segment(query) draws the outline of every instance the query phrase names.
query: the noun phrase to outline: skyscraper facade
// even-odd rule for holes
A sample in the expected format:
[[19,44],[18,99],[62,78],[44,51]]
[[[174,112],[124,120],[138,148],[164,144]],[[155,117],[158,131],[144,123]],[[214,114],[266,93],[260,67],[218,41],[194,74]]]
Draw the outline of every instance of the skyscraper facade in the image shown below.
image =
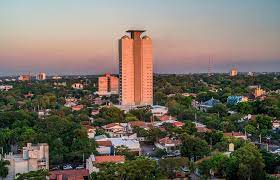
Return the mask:
[[105,74],[105,75],[98,78],[98,93],[99,95],[103,95],[118,94],[118,84],[119,86],[118,80],[119,82],[118,77],[112,76],[108,73]]
[[152,41],[150,37],[140,35],[146,31],[140,30],[129,30],[126,32],[130,33],[130,37],[126,35],[122,37],[119,41],[119,63],[120,83],[119,90],[120,100],[122,105],[153,105],[153,69],[152,46]]

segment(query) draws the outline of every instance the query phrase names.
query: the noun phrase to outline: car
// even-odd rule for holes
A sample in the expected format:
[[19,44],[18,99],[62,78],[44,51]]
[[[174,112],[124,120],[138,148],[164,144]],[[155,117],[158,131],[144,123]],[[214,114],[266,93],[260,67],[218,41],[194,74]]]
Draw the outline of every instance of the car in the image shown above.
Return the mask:
[[79,165],[74,169],[84,169],[84,166],[83,165]]
[[54,170],[59,170],[60,169],[59,166],[55,166],[49,169],[53,171]]
[[277,149],[272,152],[274,154],[280,154],[280,149]]
[[69,170],[74,168],[72,166],[68,164],[69,165],[64,165],[63,168],[63,170]]

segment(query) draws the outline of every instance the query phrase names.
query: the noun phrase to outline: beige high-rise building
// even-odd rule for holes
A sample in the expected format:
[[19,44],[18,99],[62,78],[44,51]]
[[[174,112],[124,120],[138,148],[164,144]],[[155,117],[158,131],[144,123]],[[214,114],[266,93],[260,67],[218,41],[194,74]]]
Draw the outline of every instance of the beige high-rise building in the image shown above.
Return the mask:
[[230,76],[237,76],[238,73],[237,68],[232,68],[230,72]]
[[153,105],[153,69],[152,46],[152,41],[150,37],[146,36],[141,37],[141,34],[146,31],[140,30],[128,30],[127,32],[131,35],[130,37],[125,35],[119,41],[119,63],[120,83],[120,87],[119,91],[120,99],[122,105]]
[[105,74],[105,75],[98,78],[98,93],[99,95],[103,95],[118,94],[119,82],[119,81],[118,77],[112,76],[108,73]]
[[4,156],[4,160],[8,160],[10,162],[8,175],[5,179],[6,180],[11,180],[15,179],[15,178],[18,173],[22,174],[23,173],[27,173],[31,171],[36,171],[42,169],[50,170],[49,169],[49,148],[48,144],[44,143],[42,143],[35,145],[30,144],[32,143],[27,143],[27,146],[22,148],[22,154],[14,154],[10,153],[10,154]]
[[46,73],[40,72],[36,77],[36,79],[41,81],[46,79]]

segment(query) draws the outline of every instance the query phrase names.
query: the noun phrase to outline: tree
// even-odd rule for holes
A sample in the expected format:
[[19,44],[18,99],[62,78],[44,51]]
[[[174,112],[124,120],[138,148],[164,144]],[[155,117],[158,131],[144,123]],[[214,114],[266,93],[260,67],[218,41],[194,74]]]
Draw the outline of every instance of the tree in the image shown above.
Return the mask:
[[255,145],[254,145],[250,143],[246,143],[245,145],[235,151],[234,150],[233,156],[237,158],[238,164],[237,175],[239,179],[262,179],[264,175],[264,169],[265,165],[263,160],[262,155]]
[[130,151],[127,146],[121,145],[123,146],[117,146],[115,149],[115,154],[118,155],[123,155],[125,156],[127,160],[131,160],[135,159],[136,155],[136,154]]
[[112,163],[107,163],[103,164],[99,167],[101,171],[97,172],[93,172],[90,176],[90,179],[99,180],[104,180],[111,179],[115,180],[124,179],[147,180],[159,179],[160,175],[160,171],[158,167],[156,162],[153,160],[148,159],[143,157],[139,157],[134,160],[129,161],[129,160],[123,163],[118,164]]
[[166,175],[169,178],[174,178],[176,174],[174,173],[179,170],[180,170],[181,167],[185,167],[190,165],[188,158],[184,157],[173,157],[175,158],[170,158],[160,159],[159,164],[162,174]]
[[0,175],[1,179],[5,178],[8,174],[9,170],[7,166],[10,165],[10,162],[6,160],[2,159],[0,159]]
[[138,119],[142,121],[149,122],[151,120],[152,114],[151,110],[149,106],[146,107],[135,109],[130,110],[129,113],[133,115]]
[[185,133],[181,135],[182,146],[181,147],[181,152],[182,156],[187,157],[190,159],[192,159],[196,160],[205,156],[209,154],[210,153],[210,149],[207,142],[206,141],[194,136],[189,135]]
[[277,172],[277,170],[276,170],[279,165],[280,167],[280,156],[278,154],[274,154],[270,152],[265,150],[262,150],[260,151],[264,160],[265,166],[265,171],[270,174],[278,173]]
[[30,180],[28,179],[37,180],[46,180],[49,173],[47,170],[43,169],[36,171],[31,171],[27,173],[20,174],[19,173],[15,179],[16,180]]

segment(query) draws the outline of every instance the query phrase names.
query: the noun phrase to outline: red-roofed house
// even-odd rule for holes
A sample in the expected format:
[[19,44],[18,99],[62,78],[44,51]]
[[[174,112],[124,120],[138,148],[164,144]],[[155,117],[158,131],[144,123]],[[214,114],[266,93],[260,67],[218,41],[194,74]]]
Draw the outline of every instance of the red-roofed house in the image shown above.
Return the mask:
[[175,151],[173,150],[178,150],[181,144],[182,144],[180,140],[172,139],[168,137],[164,137],[166,138],[159,139],[159,141],[155,143],[155,146],[160,149],[164,149],[168,152]]
[[83,180],[89,176],[89,171],[86,169],[78,169],[80,170],[76,169],[78,170],[60,170],[50,171],[49,179],[52,180]]
[[172,123],[172,122],[176,121],[176,118],[169,115],[164,115],[160,117],[159,116],[159,120],[163,122],[168,122]]
[[86,161],[86,169],[89,170],[90,175],[93,172],[99,172],[99,170],[98,165],[104,163],[124,163],[125,161],[125,156],[120,155],[112,156],[97,156],[91,155]]
[[212,130],[205,127],[203,127],[197,126],[196,128],[198,133],[202,133],[211,132]]
[[247,140],[247,136],[240,132],[230,132],[226,133],[223,133],[225,137],[226,136],[229,137],[242,138],[242,139]]
[[79,110],[83,109],[84,106],[82,105],[75,105],[77,106],[72,106],[72,111],[81,111]]
[[177,121],[174,121],[172,124],[172,126],[177,127],[181,127],[185,125],[185,123]]
[[102,141],[97,141],[95,142],[99,145],[98,146],[96,149],[100,155],[109,155],[113,154],[113,145],[111,141],[109,140],[100,140]]
[[105,131],[112,137],[122,137],[126,135],[127,135],[127,123],[126,125],[123,123],[112,123],[108,124],[104,126],[102,126]]

